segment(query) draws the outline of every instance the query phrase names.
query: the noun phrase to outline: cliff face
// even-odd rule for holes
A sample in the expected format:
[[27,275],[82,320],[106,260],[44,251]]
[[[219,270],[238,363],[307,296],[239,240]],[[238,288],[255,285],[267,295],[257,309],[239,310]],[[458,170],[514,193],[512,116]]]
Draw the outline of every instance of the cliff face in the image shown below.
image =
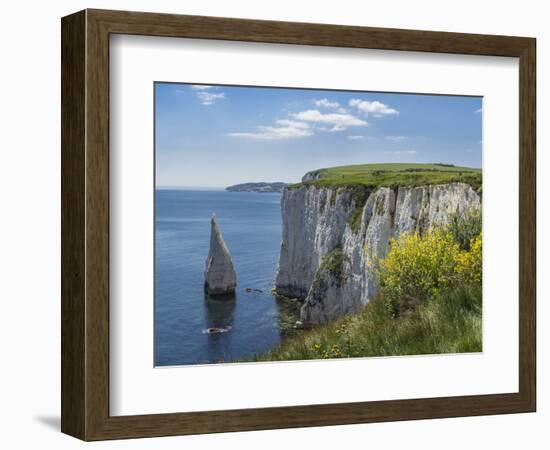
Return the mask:
[[283,232],[278,271],[275,282],[275,289],[282,295],[304,299],[304,304],[301,310],[301,320],[305,323],[325,323],[367,304],[378,293],[378,281],[369,263],[375,259],[385,256],[390,238],[415,230],[423,232],[433,226],[446,224],[451,214],[481,208],[480,196],[468,185],[461,183],[413,187],[401,187],[394,189],[382,187],[370,192],[363,188],[344,188],[305,186],[284,190],[281,201],[283,224]]

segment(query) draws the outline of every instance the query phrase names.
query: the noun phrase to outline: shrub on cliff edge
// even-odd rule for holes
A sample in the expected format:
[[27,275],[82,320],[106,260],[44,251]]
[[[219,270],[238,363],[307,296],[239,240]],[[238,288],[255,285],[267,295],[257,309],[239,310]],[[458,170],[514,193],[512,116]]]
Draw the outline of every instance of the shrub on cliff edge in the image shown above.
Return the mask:
[[390,249],[386,257],[379,261],[378,271],[379,271],[381,290],[387,307],[392,315],[397,314],[403,303],[409,299],[424,299],[436,297],[440,290],[452,286],[455,279],[456,269],[460,248],[449,231],[439,229],[431,231],[424,237],[417,233],[408,233],[391,240]]
[[482,238],[480,234],[468,242],[469,251],[461,250],[460,245],[448,229],[430,230],[424,237],[417,233],[404,234],[391,241],[389,251],[386,257],[377,262],[382,295],[389,311],[393,315],[397,315],[404,308],[419,301],[425,301],[438,298],[441,291],[449,288],[474,284],[481,284],[482,270]]
[[462,214],[452,214],[449,219],[448,229],[459,244],[462,250],[470,250],[470,241],[481,234],[482,230],[482,215],[480,210],[474,209]]

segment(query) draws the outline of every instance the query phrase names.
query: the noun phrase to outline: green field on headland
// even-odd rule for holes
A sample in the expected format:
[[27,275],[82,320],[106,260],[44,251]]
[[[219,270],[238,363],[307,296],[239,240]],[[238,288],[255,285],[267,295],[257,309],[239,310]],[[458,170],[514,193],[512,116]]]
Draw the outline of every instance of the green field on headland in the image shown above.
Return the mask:
[[361,185],[375,188],[382,186],[392,187],[403,186],[417,186],[461,182],[469,184],[477,190],[481,188],[482,180],[481,169],[442,164],[390,163],[383,164],[362,164],[319,169],[306,174],[306,181],[290,186],[297,187],[302,185],[331,186],[340,187],[338,186]]

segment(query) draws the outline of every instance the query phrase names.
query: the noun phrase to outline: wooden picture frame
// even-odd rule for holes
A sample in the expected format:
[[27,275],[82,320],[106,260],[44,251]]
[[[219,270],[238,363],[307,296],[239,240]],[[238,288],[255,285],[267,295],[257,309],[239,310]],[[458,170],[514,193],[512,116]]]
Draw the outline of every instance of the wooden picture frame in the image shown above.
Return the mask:
[[[536,405],[536,138],[535,108],[536,41],[532,38],[344,26],[99,10],[86,10],[62,18],[62,377],[62,432],[86,440],[95,440],[286,428],[526,412],[535,411]],[[358,48],[513,57],[519,58],[520,99],[519,180],[519,391],[514,393],[268,408],[128,416],[109,416],[109,38],[110,34],[122,34]]]

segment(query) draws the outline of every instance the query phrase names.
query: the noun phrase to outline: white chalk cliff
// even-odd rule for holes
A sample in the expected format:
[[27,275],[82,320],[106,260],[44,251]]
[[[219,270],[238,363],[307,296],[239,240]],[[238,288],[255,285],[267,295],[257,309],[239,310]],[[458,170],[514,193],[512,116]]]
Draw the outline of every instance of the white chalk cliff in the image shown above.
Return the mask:
[[210,295],[217,295],[230,294],[234,293],[236,286],[236,275],[229,251],[217,223],[215,215],[213,215],[211,221],[211,227],[210,246],[208,256],[206,261],[205,278],[204,288],[206,293]]
[[440,185],[392,188],[382,187],[375,189],[344,187],[320,187],[309,185],[284,189],[281,201],[283,225],[283,232],[275,290],[281,295],[303,299],[304,303],[301,310],[301,322],[313,324],[325,323],[345,314],[353,312],[376,296],[379,288],[377,278],[369,262],[385,256],[390,239],[403,233],[415,231],[424,232],[431,227],[446,224],[451,214],[481,208],[481,197],[470,185],[462,183],[449,183]]

